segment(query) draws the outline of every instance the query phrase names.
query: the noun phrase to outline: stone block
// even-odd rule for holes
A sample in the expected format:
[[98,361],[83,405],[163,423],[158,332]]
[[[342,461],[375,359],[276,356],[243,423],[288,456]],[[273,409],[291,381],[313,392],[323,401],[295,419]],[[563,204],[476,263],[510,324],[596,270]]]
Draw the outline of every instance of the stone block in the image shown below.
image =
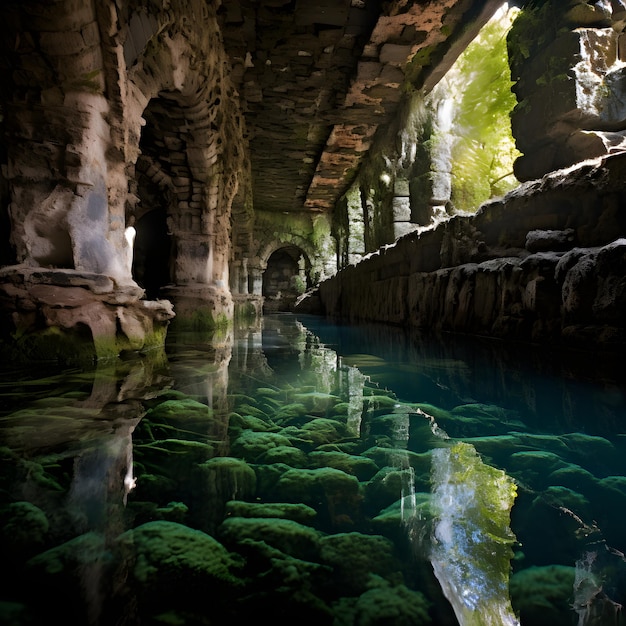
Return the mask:
[[80,32],[42,32],[40,35],[40,45],[43,52],[53,56],[63,56],[80,53],[86,47],[83,37]]
[[394,181],[394,196],[399,197],[409,197],[410,193],[409,188],[409,181],[404,178],[396,178]]
[[364,81],[371,80],[375,80],[379,75],[381,71],[382,66],[380,63],[371,61],[363,61],[358,63],[358,79]]
[[388,63],[398,65],[404,65],[412,50],[412,46],[408,45],[402,45],[386,43],[381,47],[380,54],[380,61],[383,63]]
[[393,224],[394,239],[397,239],[406,235],[414,231],[418,228],[418,225],[408,222],[397,222]]
[[297,0],[295,12],[295,23],[299,26],[309,26],[313,24],[321,24],[333,26],[344,26],[348,17],[348,12],[349,8],[345,6],[345,3],[337,3],[333,0],[319,0],[314,3],[310,3],[309,0]]
[[411,208],[410,201],[409,197],[393,197],[392,204],[393,222],[406,222],[410,221],[411,217]]

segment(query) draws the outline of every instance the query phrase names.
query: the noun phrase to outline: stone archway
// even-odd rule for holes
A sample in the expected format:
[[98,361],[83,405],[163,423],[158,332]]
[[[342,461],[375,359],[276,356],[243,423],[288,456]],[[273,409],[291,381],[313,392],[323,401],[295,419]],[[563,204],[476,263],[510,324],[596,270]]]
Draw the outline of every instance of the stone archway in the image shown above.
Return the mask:
[[[130,158],[129,177],[130,197],[126,207],[126,221],[137,229],[132,276],[154,297],[167,298],[174,303],[178,321],[202,317],[202,326],[213,326],[233,317],[233,302],[229,287],[229,265],[231,238],[230,210],[239,182],[244,151],[242,126],[236,97],[228,78],[221,48],[205,32],[193,30],[194,24],[184,23],[183,32],[165,31],[154,36],[137,57],[130,72],[126,123],[135,144],[126,148]],[[216,26],[205,14],[203,24]],[[150,256],[157,265],[145,264]]]
[[269,257],[263,277],[262,293],[264,298],[263,312],[267,313],[293,311],[297,298],[305,291],[307,285],[306,272],[307,260],[301,249],[292,245],[277,248]]

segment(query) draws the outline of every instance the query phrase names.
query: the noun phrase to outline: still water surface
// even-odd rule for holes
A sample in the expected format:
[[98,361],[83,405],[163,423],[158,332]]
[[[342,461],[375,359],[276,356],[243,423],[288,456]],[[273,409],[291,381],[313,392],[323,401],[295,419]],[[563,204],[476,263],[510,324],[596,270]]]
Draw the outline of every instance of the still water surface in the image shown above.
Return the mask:
[[207,337],[171,333],[166,351],[91,370],[78,367],[61,371],[3,369],[0,389],[1,521],[0,545],[5,582],[0,588],[0,624],[15,626],[60,621],[68,625],[247,624],[259,621],[340,626],[498,625],[502,624],[604,626],[626,623],[620,606],[626,601],[626,384],[619,359],[457,338],[424,338],[384,326],[336,326],[322,319],[284,315],[266,317],[260,328]]

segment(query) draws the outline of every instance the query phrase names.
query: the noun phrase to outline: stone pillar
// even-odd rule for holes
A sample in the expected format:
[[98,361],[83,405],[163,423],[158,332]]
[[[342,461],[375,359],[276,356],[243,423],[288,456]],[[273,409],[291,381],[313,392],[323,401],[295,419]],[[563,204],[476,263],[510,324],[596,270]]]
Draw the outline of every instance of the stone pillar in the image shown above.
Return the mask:
[[394,237],[397,239],[410,232],[416,229],[416,225],[411,222],[411,207],[409,189],[409,181],[404,178],[396,178],[394,182],[394,186],[392,203],[393,221]]
[[259,266],[254,266],[249,268],[249,274],[251,285],[251,292],[252,294],[261,296],[263,287],[263,273],[266,268]]
[[2,67],[12,70],[1,75],[5,87],[0,95],[3,115],[2,138],[7,148],[6,181],[10,196],[11,239],[18,264],[0,269],[0,349],[16,361],[55,360],[65,362],[105,360],[127,350],[139,350],[163,344],[169,319],[173,317],[170,303],[149,303],[142,301],[143,291],[132,281],[124,211],[128,193],[127,165],[116,135],[106,56],[110,51],[101,40],[101,30],[93,3],[54,2],[3,3],[0,17],[6,25]]
[[244,258],[241,262],[241,272],[238,283],[238,292],[241,294],[249,294],[249,286],[248,263],[248,259]]

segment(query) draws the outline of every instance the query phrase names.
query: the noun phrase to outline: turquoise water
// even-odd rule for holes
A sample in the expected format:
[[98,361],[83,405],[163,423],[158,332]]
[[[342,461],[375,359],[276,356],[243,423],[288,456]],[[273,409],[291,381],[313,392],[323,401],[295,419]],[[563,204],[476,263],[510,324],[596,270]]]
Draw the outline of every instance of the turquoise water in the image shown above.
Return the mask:
[[77,368],[53,372],[42,368],[16,371],[5,365],[0,389],[1,501],[1,546],[6,581],[0,589],[0,625],[41,624],[56,620],[78,625],[245,624],[260,620],[281,624],[326,624],[334,626],[481,625],[495,624],[605,626],[625,623],[620,606],[626,601],[626,385],[620,359],[467,339],[423,337],[392,328],[339,326],[318,318],[287,315],[265,317],[262,327],[210,337],[171,334],[166,351],[92,370]]

